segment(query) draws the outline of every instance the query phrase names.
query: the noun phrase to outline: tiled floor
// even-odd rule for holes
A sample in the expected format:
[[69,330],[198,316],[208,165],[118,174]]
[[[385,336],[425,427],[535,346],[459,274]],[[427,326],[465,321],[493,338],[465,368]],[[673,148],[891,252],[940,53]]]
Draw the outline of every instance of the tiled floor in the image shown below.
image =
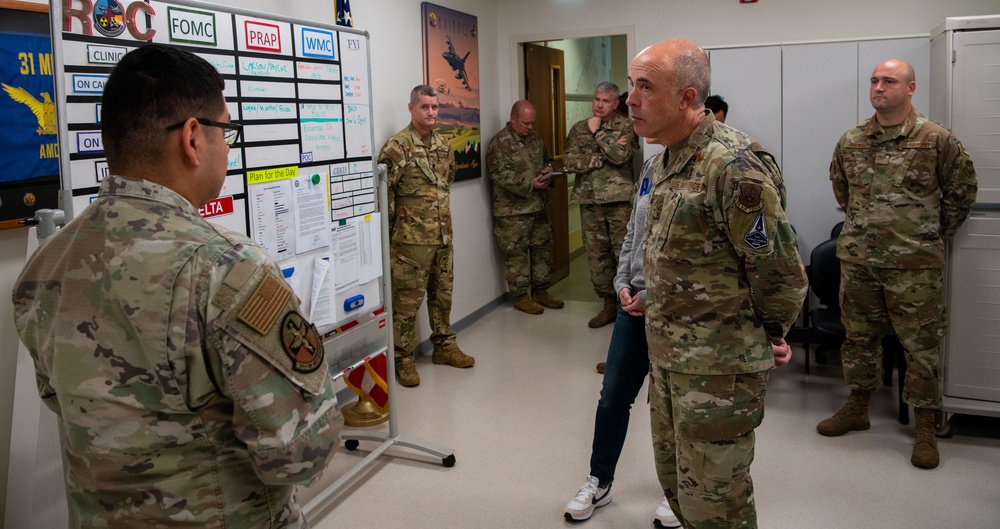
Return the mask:
[[[457,464],[445,469],[436,457],[404,448],[392,448],[311,515],[313,529],[376,527],[423,529],[482,527],[521,528],[564,528],[563,509],[587,476],[595,407],[602,380],[593,367],[605,355],[612,328],[588,329],[586,321],[601,308],[587,281],[585,260],[575,259],[571,276],[551,290],[567,299],[566,308],[531,317],[504,305],[458,335],[461,347],[478,358],[475,368],[463,370],[432,365],[428,356],[417,360],[422,385],[395,392],[399,432],[453,448]],[[1000,420],[977,417],[956,417],[953,438],[940,440],[942,465],[932,472],[911,467],[912,427],[898,424],[894,387],[879,390],[872,402],[872,430],[829,439],[816,434],[815,424],[837,410],[848,395],[837,366],[814,366],[813,375],[804,375],[802,351],[798,349],[793,363],[771,374],[765,423],[757,430],[757,453],[752,472],[761,529],[1000,528]],[[613,490],[615,500],[583,524],[591,528],[651,528],[651,513],[662,497],[653,469],[645,388],[635,408]],[[299,493],[303,505],[378,445],[364,441],[354,453],[342,448],[321,482]]]

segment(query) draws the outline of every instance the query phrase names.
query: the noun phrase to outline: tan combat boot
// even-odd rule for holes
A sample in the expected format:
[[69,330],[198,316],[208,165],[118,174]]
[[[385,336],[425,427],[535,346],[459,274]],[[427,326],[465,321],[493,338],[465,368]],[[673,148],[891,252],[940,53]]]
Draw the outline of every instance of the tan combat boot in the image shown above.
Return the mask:
[[563,300],[553,296],[544,289],[538,289],[532,293],[532,299],[540,305],[547,308],[557,309],[564,307],[564,302]]
[[870,426],[868,409],[871,391],[859,390],[852,390],[847,403],[834,416],[819,423],[817,429],[820,434],[826,436],[839,436],[853,430],[868,430]]
[[395,359],[396,380],[404,387],[413,387],[419,385],[420,381],[420,377],[416,370],[414,357],[412,355],[407,357],[400,357]]
[[588,322],[588,326],[592,328],[598,328],[613,322],[616,320],[617,312],[617,298],[613,296],[605,296],[603,309],[594,317]]
[[432,362],[439,365],[443,364],[447,364],[457,368],[463,368],[472,367],[475,363],[474,357],[467,355],[458,348],[457,344],[452,344],[444,347],[440,347],[435,346],[432,356]]
[[936,441],[935,414],[935,410],[927,408],[915,408],[916,431],[915,432],[915,443],[911,458],[911,464],[920,468],[931,469],[936,468],[939,464],[939,454]]
[[518,296],[517,297],[514,304],[514,309],[530,314],[541,314],[544,310],[542,306],[526,294]]

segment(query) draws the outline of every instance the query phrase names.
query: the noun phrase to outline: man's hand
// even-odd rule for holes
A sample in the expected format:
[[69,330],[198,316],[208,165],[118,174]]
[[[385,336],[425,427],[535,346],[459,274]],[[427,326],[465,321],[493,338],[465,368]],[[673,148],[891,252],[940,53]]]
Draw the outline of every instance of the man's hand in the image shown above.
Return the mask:
[[550,187],[550,182],[542,180],[543,176],[548,173],[544,173],[537,175],[533,178],[532,183],[534,189],[539,190],[546,189]]
[[630,288],[626,287],[621,289],[618,294],[622,309],[627,313],[633,316],[643,316],[645,312],[644,304],[640,295],[635,295],[633,296]]
[[783,338],[782,339],[772,340],[771,344],[773,356],[774,356],[775,367],[780,367],[788,363],[792,357],[792,349]]
[[587,121],[587,125],[589,130],[592,134],[596,133],[600,127],[601,123],[601,118],[595,116],[591,116]]

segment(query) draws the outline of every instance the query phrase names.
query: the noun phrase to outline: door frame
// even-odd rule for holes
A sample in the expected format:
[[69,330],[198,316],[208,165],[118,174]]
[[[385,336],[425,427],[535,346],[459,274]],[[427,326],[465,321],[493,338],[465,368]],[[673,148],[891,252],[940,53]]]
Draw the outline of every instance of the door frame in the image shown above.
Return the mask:
[[[508,74],[510,93],[515,95],[515,100],[524,98],[524,74],[523,43],[527,43],[582,38],[588,38],[618,35],[625,35],[627,53],[629,57],[634,57],[636,53],[635,46],[635,25],[623,26],[547,32],[543,33],[511,35],[509,39],[509,55],[510,61]],[[629,87],[621,87],[623,91],[627,91]]]

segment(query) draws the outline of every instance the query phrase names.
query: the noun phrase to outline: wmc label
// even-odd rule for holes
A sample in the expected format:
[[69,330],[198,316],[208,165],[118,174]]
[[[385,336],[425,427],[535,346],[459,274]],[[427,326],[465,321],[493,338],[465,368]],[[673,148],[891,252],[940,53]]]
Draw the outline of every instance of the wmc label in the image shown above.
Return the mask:
[[203,44],[215,46],[217,43],[215,17],[214,13],[168,6],[168,29],[170,41]]
[[323,58],[337,60],[336,54],[334,32],[322,30],[301,27],[302,55],[308,57]]

